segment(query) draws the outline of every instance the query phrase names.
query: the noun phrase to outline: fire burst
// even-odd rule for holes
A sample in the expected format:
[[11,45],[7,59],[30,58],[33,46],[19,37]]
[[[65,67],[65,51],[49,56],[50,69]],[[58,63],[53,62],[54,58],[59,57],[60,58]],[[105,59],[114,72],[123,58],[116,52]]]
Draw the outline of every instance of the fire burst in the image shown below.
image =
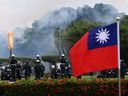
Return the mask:
[[10,32],[8,34],[8,47],[11,51],[13,48],[13,34],[14,33]]

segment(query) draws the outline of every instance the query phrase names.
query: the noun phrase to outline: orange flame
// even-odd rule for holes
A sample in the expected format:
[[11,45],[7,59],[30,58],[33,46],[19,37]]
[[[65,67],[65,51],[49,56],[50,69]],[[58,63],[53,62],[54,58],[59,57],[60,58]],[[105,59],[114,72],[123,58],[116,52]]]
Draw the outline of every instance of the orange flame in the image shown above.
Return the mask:
[[14,33],[10,32],[8,34],[8,47],[11,51],[13,48],[13,34]]

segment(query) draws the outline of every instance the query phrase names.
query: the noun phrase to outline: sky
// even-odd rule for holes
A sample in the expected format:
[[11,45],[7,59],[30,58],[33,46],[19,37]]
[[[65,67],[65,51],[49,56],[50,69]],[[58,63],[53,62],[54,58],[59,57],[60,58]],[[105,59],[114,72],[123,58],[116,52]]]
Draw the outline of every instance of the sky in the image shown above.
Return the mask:
[[70,7],[74,8],[81,7],[84,5],[88,5],[92,7],[97,3],[111,4],[112,5],[116,8],[117,8],[119,12],[126,12],[124,13],[128,14],[127,6],[128,4],[128,0],[0,0],[0,34],[4,34],[9,33],[7,32],[13,30],[17,27],[22,27],[31,26],[31,25],[34,20],[38,20],[40,18],[49,11],[50,11],[61,8],[62,7]]

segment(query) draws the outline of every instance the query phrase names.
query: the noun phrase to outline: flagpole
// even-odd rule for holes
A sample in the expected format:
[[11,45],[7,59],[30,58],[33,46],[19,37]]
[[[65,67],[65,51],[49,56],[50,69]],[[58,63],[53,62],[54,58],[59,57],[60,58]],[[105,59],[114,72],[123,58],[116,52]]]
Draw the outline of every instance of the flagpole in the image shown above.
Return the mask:
[[118,79],[119,87],[118,85],[119,89],[119,96],[121,96],[121,77],[120,68],[121,70],[120,65],[120,26],[119,25],[120,21],[120,17],[118,17],[116,18],[117,22],[117,35],[118,43],[117,41],[118,47]]

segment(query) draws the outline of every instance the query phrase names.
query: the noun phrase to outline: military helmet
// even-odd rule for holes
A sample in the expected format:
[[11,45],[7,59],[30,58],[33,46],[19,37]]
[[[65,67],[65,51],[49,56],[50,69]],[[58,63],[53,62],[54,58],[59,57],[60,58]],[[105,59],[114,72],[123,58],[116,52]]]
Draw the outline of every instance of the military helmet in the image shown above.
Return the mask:
[[39,55],[36,55],[36,57],[39,57]]
[[66,56],[63,54],[61,54],[61,56]]
[[13,55],[12,53],[12,57],[15,57],[14,53]]

